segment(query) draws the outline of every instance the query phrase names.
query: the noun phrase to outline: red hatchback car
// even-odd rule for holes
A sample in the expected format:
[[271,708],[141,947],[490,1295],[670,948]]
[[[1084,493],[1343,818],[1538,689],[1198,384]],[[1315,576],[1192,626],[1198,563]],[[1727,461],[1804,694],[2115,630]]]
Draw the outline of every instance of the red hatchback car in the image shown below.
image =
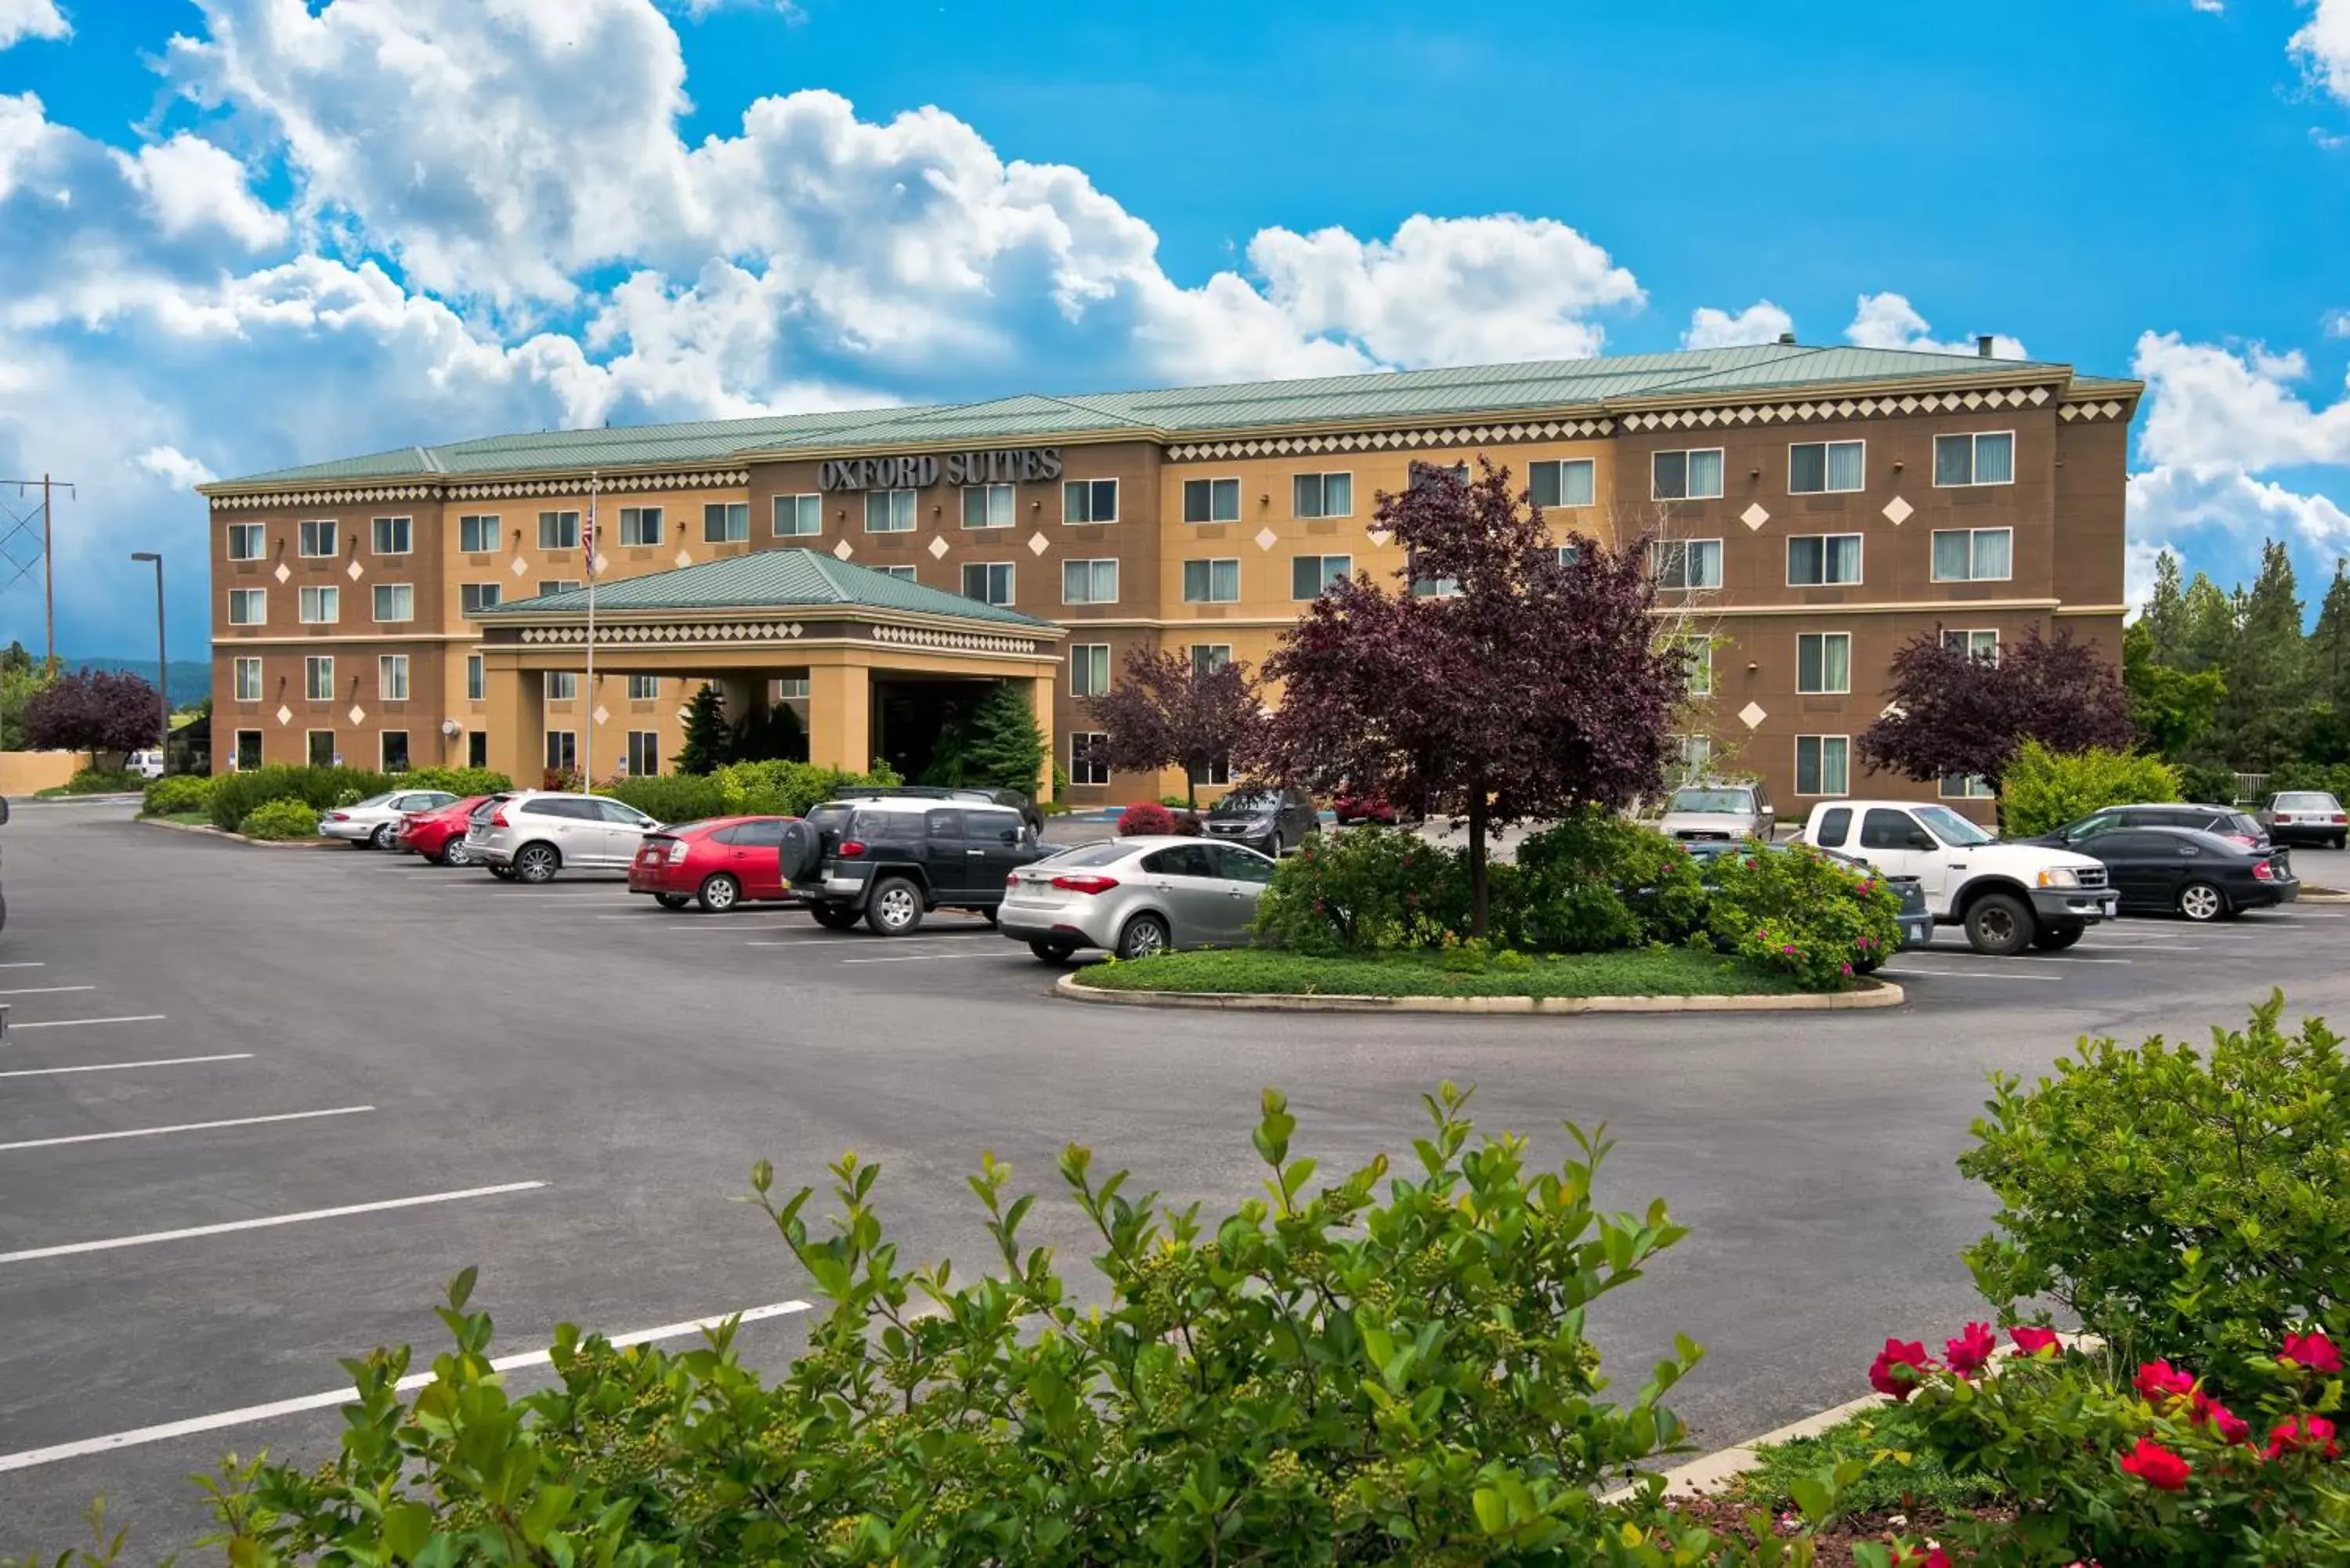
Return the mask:
[[485,794],[461,799],[431,811],[405,813],[395,836],[396,845],[444,866],[468,866],[473,863],[465,845],[465,833],[472,812],[491,797]]
[[748,815],[713,818],[670,826],[646,835],[629,871],[629,891],[651,895],[664,909],[681,909],[691,900],[712,914],[723,912],[744,901],[790,901],[795,898],[781,877],[780,851],[785,826],[798,819],[782,816]]

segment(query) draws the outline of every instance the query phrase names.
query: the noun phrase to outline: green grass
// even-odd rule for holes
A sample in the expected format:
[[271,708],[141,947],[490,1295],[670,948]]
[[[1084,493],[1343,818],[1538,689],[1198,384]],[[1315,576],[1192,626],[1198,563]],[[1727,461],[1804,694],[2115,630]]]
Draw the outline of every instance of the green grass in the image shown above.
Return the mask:
[[1861,1461],[1867,1469],[1842,1496],[1847,1512],[1927,1506],[1954,1512],[2007,1501],[2001,1490],[1981,1476],[1955,1477],[1930,1455],[1906,1449],[1898,1414],[1890,1407],[1859,1413],[1814,1437],[1757,1449],[1759,1465],[1732,1480],[1731,1493],[1775,1510],[1794,1506],[1790,1485],[1848,1459]]
[[151,821],[159,821],[187,826],[209,826],[211,823],[209,812],[199,809],[183,812],[152,814],[141,813],[142,816]]
[[1798,990],[1789,979],[1750,971],[1733,961],[1676,948],[1536,958],[1522,971],[1494,967],[1475,974],[1448,971],[1434,953],[1409,952],[1374,958],[1317,958],[1263,950],[1178,952],[1139,961],[1098,964],[1083,971],[1080,984],[1106,990],[1315,995],[1591,997],[1622,995],[1731,995],[1791,993]]

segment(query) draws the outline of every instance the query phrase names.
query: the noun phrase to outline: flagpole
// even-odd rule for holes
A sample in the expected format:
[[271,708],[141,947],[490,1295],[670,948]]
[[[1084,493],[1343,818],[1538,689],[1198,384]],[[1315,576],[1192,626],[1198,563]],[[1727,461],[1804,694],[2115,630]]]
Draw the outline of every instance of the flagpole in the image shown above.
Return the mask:
[[591,470],[587,536],[583,553],[588,588],[586,689],[583,695],[589,706],[583,710],[585,735],[581,787],[588,792],[594,789],[595,688],[594,641],[596,633],[597,553],[599,547],[597,511],[598,475]]

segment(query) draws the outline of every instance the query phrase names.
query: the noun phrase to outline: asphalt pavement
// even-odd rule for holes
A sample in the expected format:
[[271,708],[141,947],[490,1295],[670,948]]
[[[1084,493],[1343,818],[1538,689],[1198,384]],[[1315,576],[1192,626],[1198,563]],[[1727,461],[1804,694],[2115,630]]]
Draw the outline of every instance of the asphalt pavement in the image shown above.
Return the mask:
[[[124,805],[26,805],[0,834],[9,924],[0,935],[0,994],[16,1023],[0,1064],[0,1559],[72,1543],[94,1493],[134,1532],[128,1561],[154,1561],[203,1525],[184,1477],[232,1450],[319,1459],[334,1451],[338,1356],[400,1341],[435,1350],[440,1285],[471,1263],[505,1353],[536,1350],[566,1319],[618,1334],[759,1310],[741,1342],[751,1360],[780,1366],[803,1341],[811,1287],[743,1194],[753,1160],[772,1158],[780,1187],[816,1183],[844,1148],[884,1166],[879,1197],[904,1259],[983,1265],[992,1252],[962,1179],[991,1149],[1044,1194],[1029,1229],[1089,1289],[1087,1232],[1058,1191],[1051,1159],[1071,1139],[1173,1200],[1221,1211],[1258,1190],[1249,1136],[1263,1086],[1285,1089],[1300,1122],[1294,1147],[1334,1173],[1382,1151],[1407,1158],[1423,1093],[1446,1078],[1477,1085],[1481,1122],[1534,1136],[1537,1158],[1564,1158],[1563,1118],[1606,1124],[1617,1142],[1601,1196],[1628,1209],[1661,1195],[1694,1234],[1593,1318],[1596,1336],[1627,1392],[1678,1329],[1710,1347],[1676,1402],[1701,1447],[1719,1447],[1853,1396],[1883,1337],[1950,1334],[1978,1305],[1957,1251],[1981,1231],[1992,1205],[1953,1169],[1991,1072],[2040,1073],[2083,1032],[2196,1037],[2281,985],[2296,1012],[2343,1013],[2347,909],[2306,907],[2205,927],[2133,918],[2059,955],[1982,960],[1951,936],[1893,966],[1911,997],[1899,1010],[1829,1014],[1523,1018],[1241,1015],[1086,1007],[1052,997],[1053,973],[973,919],[937,916],[910,940],[822,931],[803,913],[752,905],[726,917],[662,911],[607,878],[527,888],[379,853],[258,849],[133,823]],[[2350,887],[2350,856],[2297,850],[2305,879]]]

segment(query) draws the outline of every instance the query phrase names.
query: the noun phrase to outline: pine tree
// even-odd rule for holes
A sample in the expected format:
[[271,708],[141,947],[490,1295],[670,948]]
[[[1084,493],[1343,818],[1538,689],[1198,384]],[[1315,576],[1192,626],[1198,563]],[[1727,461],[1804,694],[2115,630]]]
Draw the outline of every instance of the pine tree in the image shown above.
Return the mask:
[[2216,670],[2224,671],[2234,657],[2238,607],[2234,599],[2199,571],[2184,594],[2184,628],[2178,658],[2164,661],[2191,671]]
[[683,774],[708,774],[729,761],[732,736],[725,719],[723,692],[714,684],[704,684],[690,702],[681,750],[672,761],[677,772]]
[[1016,789],[1035,795],[1044,767],[1046,747],[1027,695],[1013,683],[997,682],[971,712],[963,729],[960,783],[972,787]]
[[2189,627],[2189,608],[2181,585],[2179,561],[2177,555],[2167,547],[2157,556],[2153,590],[2138,623],[2146,628],[2149,638],[2147,652],[2153,663],[2178,668],[2186,653]]
[[2265,771],[2300,755],[2312,693],[2308,651],[2304,644],[2303,610],[2289,555],[2281,542],[2264,541],[2260,572],[2250,589],[2239,589],[2233,605],[2235,628],[2230,654],[2220,666],[2226,687],[2214,726],[2224,761],[2241,770]]

